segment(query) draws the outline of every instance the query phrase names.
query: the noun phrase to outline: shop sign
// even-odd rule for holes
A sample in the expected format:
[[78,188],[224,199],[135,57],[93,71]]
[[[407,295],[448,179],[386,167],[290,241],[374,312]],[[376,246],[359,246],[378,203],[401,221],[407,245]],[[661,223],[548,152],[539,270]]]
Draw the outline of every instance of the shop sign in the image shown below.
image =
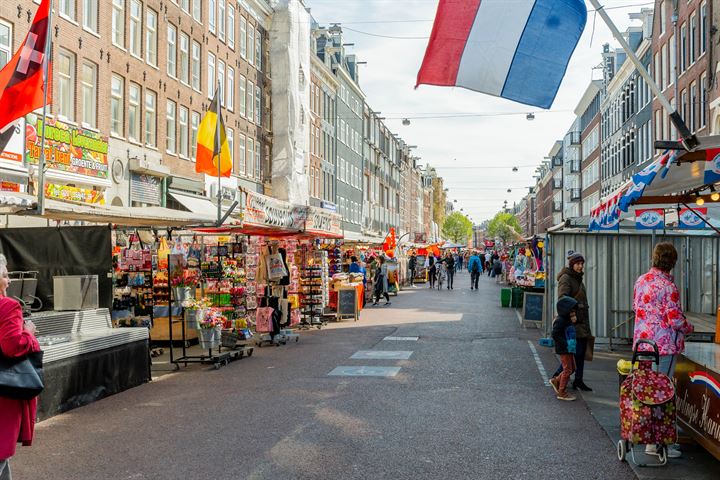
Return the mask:
[[692,210],[688,208],[679,210],[679,229],[700,229],[704,228],[705,224],[702,217],[707,217],[708,208],[696,208]]
[[29,115],[27,118],[25,148],[26,161],[30,164],[37,164],[39,161],[42,131],[45,130],[45,157],[48,168],[60,171],[92,177],[107,179],[109,171],[107,155],[108,149],[108,139],[96,132],[73,126],[49,118],[43,127],[43,120],[35,115]]
[[301,231],[305,226],[305,220],[307,215],[307,211],[306,207],[296,207],[286,202],[249,191],[245,193],[245,203],[243,224],[256,226],[271,227]]
[[663,229],[665,226],[665,214],[664,209],[660,208],[661,209],[639,209],[635,211],[636,223],[636,229],[641,230],[646,230]]
[[18,162],[22,162],[24,149],[23,146],[25,122],[22,118],[12,123],[6,130],[0,133],[0,159]]
[[681,356],[676,371],[676,388],[678,416],[681,422],[685,424],[694,438],[719,460],[720,458],[720,375],[692,361],[685,356]]
[[79,188],[49,183],[45,185],[45,197],[68,202],[105,205],[104,193],[101,191]]
[[311,233],[329,233],[339,237],[342,235],[341,220],[341,215],[308,206],[307,220],[305,230]]
[[321,208],[334,212],[338,211],[337,210],[337,206],[334,203],[326,201],[321,201]]
[[161,178],[145,174],[140,174],[136,172],[131,172],[131,201],[141,203],[153,205],[161,205]]
[[4,181],[0,182],[0,191],[11,192],[20,192],[20,185],[16,183],[7,181]]

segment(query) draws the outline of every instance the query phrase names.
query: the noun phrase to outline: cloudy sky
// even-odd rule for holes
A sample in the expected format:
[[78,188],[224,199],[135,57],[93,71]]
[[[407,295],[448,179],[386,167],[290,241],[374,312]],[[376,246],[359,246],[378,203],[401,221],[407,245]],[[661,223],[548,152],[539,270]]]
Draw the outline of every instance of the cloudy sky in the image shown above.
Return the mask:
[[[347,50],[368,63],[361,66],[360,83],[371,109],[382,112],[390,129],[412,145],[417,145],[422,164],[430,163],[445,178],[450,197],[477,223],[493,216],[507,199],[510,205],[528,193],[526,187],[534,184],[533,171],[550,150],[555,140],[562,138],[574,119],[573,111],[591,78],[599,78],[601,71],[592,69],[601,63],[600,53],[604,42],[617,46],[600,17],[596,18],[588,1],[588,22],[552,109],[545,111],[486,95],[457,88],[424,86],[414,89],[417,72],[421,64],[437,6],[437,0],[305,0],[314,18],[322,25],[342,23],[346,42],[355,44]],[[622,32],[631,24],[627,14],[652,6],[654,2],[639,0],[601,0]],[[535,121],[525,120],[528,112],[535,112]],[[402,126],[402,117],[411,119],[411,126]],[[513,166],[519,167],[519,172],[512,173]]]

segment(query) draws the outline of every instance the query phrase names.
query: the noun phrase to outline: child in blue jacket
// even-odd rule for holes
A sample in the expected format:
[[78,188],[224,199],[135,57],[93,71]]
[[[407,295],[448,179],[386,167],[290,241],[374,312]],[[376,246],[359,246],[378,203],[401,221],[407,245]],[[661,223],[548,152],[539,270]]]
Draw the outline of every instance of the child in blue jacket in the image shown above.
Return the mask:
[[555,346],[555,353],[559,356],[563,369],[559,375],[549,380],[556,393],[559,400],[570,401],[576,400],[576,397],[567,392],[567,387],[569,380],[575,369],[574,354],[576,350],[576,337],[574,324],[577,320],[576,312],[578,303],[573,297],[563,296],[558,301],[556,306],[558,314],[553,323],[552,336]]

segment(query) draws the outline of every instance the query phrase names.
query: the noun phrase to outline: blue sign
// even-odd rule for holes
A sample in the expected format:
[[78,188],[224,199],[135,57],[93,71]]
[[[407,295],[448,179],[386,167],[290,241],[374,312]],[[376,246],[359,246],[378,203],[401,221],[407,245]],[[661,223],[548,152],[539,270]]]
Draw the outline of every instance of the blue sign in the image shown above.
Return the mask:
[[650,230],[665,229],[665,218],[663,209],[646,209],[644,210],[636,210],[636,229],[641,230]]

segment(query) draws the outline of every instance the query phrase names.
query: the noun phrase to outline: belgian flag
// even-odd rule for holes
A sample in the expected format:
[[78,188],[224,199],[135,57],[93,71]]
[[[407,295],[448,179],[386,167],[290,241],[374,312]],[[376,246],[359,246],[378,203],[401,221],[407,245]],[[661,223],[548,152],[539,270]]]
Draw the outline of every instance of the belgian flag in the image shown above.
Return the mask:
[[[211,176],[216,176],[229,177],[232,170],[232,161],[226,135],[224,124],[221,113],[219,113],[219,88],[218,88],[208,109],[198,128],[196,156],[196,173],[205,173]],[[218,170],[218,162],[220,162],[220,167]]]

